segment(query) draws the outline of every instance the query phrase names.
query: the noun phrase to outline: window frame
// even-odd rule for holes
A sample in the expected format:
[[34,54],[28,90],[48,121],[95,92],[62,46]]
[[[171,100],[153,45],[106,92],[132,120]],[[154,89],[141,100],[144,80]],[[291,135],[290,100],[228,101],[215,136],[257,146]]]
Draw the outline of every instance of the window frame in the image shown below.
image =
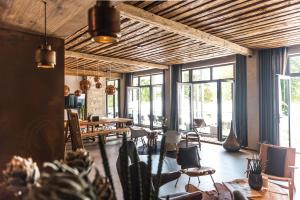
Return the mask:
[[[300,57],[300,53],[295,53],[297,54],[292,54],[287,56],[286,74],[286,75],[291,77],[292,78],[300,78],[300,72],[292,73],[291,74],[290,58],[293,57]],[[290,123],[289,132],[289,146],[291,147],[292,145],[291,138],[292,140],[291,136],[292,132],[291,127],[291,109],[289,112],[289,119]],[[291,108],[292,100],[292,91],[290,94],[290,103],[289,108]],[[292,79],[290,79],[290,88],[291,90]],[[300,152],[296,151],[298,152],[295,153],[300,154]]]
[[[109,84],[107,83],[113,81],[114,82],[114,86],[116,87],[116,92],[118,95],[117,99],[116,96],[117,95],[112,95],[113,97],[113,116],[114,118],[119,117],[120,117],[120,81],[119,79],[116,79],[112,80],[106,80],[106,85]],[[106,115],[108,118],[108,96],[110,96],[106,94]],[[116,107],[118,107],[118,112],[116,115]],[[118,103],[116,106],[116,98]],[[116,85],[116,82],[118,86],[117,88]]]
[[[229,62],[231,63],[225,63],[214,65],[205,66],[201,67],[195,67],[184,69],[181,70],[181,78],[184,71],[189,71],[189,81],[187,82],[182,82],[181,80],[181,83],[194,84],[211,83],[215,82],[217,85],[217,93],[218,111],[218,131],[217,136],[219,141],[221,141],[225,140],[226,137],[223,136],[222,130],[222,126],[219,125],[222,124],[222,114],[221,95],[222,91],[221,90],[221,86],[222,82],[233,82],[233,84],[235,83],[236,71],[236,64],[233,62]],[[233,76],[232,78],[218,79],[213,79],[213,68],[217,67],[228,66],[228,65],[232,65],[233,69]],[[209,68],[210,70],[210,78],[209,80],[193,81],[193,70],[201,69],[205,69],[203,68]],[[193,111],[194,110],[191,110],[191,114]],[[234,107],[233,110],[232,112],[234,112]],[[189,128],[192,130],[192,127]],[[192,125],[192,121],[190,124]],[[192,116],[191,120],[193,118]]]
[[[165,108],[164,101],[164,94],[165,78],[163,75],[163,73],[155,73],[151,74],[148,74],[136,76],[133,76],[133,78],[138,78],[138,85],[134,85],[131,87],[144,88],[149,87],[150,93],[149,92],[150,98],[150,126],[141,124],[141,116],[139,112],[138,118],[138,126],[147,127],[149,127],[151,130],[156,129],[161,129],[161,127],[154,127],[153,124],[153,95],[152,93],[153,87],[161,86],[162,88],[162,113],[163,111],[162,115],[164,115],[164,106]],[[160,84],[153,84],[152,81],[152,76],[156,76],[154,75],[162,75],[162,83]],[[141,85],[140,82],[141,78],[148,76],[150,77],[150,84],[148,85]],[[138,101],[140,101],[139,104],[141,103],[141,99]],[[140,110],[138,111],[141,112]]]

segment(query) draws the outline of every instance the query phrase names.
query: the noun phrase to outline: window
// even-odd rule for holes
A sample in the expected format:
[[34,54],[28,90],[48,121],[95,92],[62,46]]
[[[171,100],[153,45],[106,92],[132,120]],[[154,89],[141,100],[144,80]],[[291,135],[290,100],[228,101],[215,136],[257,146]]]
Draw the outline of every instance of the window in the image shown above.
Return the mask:
[[206,126],[198,130],[203,134],[211,137],[215,137],[222,141],[229,134],[233,112],[233,94],[234,72],[234,64],[225,64],[227,65],[211,66],[203,68],[186,69],[182,70],[182,83],[179,84],[178,91],[178,111],[179,115],[178,126],[180,131],[191,131],[193,127],[193,120],[199,118],[204,119]]
[[129,117],[133,118],[135,124],[144,126],[152,128],[150,129],[160,128],[162,124],[163,112],[163,74],[152,74],[154,75],[141,76],[133,78],[133,87],[129,87],[127,91],[128,101],[128,111]]
[[286,70],[290,72],[290,111],[289,115],[290,125],[290,132],[287,139],[286,137],[285,139],[290,141],[290,146],[297,148],[297,152],[300,152],[300,140],[299,133],[300,125],[299,121],[300,117],[300,111],[299,113],[300,107],[300,55],[293,55],[288,58],[288,70]]
[[131,85],[135,86],[138,86],[138,77],[134,77],[133,80],[133,84]]
[[202,69],[197,69],[192,71],[192,81],[199,81],[210,80],[210,68],[204,68]]
[[109,80],[111,81],[107,81],[107,85],[114,85],[116,89],[115,95],[106,95],[106,99],[107,101],[106,105],[107,117],[111,118],[118,117],[119,115],[119,80]]
[[226,79],[233,78],[234,76],[234,70],[233,65],[224,65],[226,66],[213,67],[212,70],[213,75],[213,79]]
[[141,78],[140,76],[139,85],[141,86],[150,85],[150,76],[142,76]]
[[188,70],[184,71],[182,71],[182,82],[189,82],[189,75],[190,71]]
[[296,73],[300,73],[300,55],[296,56],[292,56],[289,58],[289,62],[290,72],[291,74]]

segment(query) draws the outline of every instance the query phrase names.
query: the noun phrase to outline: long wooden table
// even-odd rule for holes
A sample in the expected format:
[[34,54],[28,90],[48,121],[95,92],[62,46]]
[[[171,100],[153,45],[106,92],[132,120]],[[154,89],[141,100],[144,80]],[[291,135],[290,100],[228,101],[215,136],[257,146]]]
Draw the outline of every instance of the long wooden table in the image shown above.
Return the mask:
[[[129,132],[130,130],[127,126],[126,124],[133,121],[131,120],[133,119],[125,118],[103,118],[96,121],[88,121],[84,120],[80,121],[80,126],[82,127],[86,126],[87,132],[82,132],[81,134],[82,138],[91,137],[99,135],[109,135],[109,134]],[[109,124],[115,124],[115,127],[117,127],[113,129],[95,130],[95,126],[100,125],[104,126]],[[91,132],[90,130],[91,127]]]

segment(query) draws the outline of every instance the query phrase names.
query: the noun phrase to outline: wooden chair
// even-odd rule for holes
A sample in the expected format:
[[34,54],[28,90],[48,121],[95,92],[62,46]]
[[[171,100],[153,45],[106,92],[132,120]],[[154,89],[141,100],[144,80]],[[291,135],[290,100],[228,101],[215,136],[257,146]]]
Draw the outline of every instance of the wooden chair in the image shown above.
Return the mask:
[[198,142],[199,148],[201,151],[201,140],[200,131],[197,129],[202,128],[206,126],[205,120],[204,122],[204,119],[196,118],[193,123],[193,128],[194,132],[189,132],[185,135],[186,143],[187,143],[186,146],[188,146],[188,142],[196,142],[194,141]]
[[81,136],[80,126],[78,114],[77,113],[73,113],[69,108],[67,111],[68,119],[68,121],[70,133],[72,148],[73,151],[76,151],[78,149],[83,148],[83,144]]
[[[274,145],[266,144],[261,144],[260,149],[260,153],[259,157],[262,161],[262,162],[266,163],[266,168],[264,169],[263,176],[267,176],[269,180],[271,180],[283,182],[287,182],[288,186],[283,185],[276,183],[274,183],[278,185],[281,187],[289,190],[289,196],[291,200],[293,200],[293,196],[295,187],[294,182],[294,170],[296,169],[295,164],[296,153],[296,149],[294,148],[283,147]],[[249,158],[248,157],[248,162],[247,169],[249,169],[250,161],[253,159]],[[282,157],[285,160],[278,160]],[[274,166],[273,163],[277,163]],[[272,170],[275,168],[276,166],[276,170]]]
[[146,141],[145,143],[144,137],[148,137],[148,132],[143,128],[139,127],[135,127],[131,126],[130,129],[131,134],[131,138],[135,143],[136,146],[138,143],[138,139],[141,139],[143,146],[143,147],[146,146]]

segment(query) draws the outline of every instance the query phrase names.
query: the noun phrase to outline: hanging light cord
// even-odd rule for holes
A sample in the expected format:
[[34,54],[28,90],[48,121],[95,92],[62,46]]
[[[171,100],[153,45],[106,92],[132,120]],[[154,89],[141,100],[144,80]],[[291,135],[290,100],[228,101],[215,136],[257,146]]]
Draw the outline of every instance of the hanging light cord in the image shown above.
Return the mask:
[[111,65],[110,68],[109,80],[111,80]]
[[44,21],[45,25],[44,23],[45,27],[44,28],[45,30],[45,35],[44,33],[45,39],[45,44],[47,47],[47,1],[45,0],[43,0],[44,4],[44,15],[45,13]]

